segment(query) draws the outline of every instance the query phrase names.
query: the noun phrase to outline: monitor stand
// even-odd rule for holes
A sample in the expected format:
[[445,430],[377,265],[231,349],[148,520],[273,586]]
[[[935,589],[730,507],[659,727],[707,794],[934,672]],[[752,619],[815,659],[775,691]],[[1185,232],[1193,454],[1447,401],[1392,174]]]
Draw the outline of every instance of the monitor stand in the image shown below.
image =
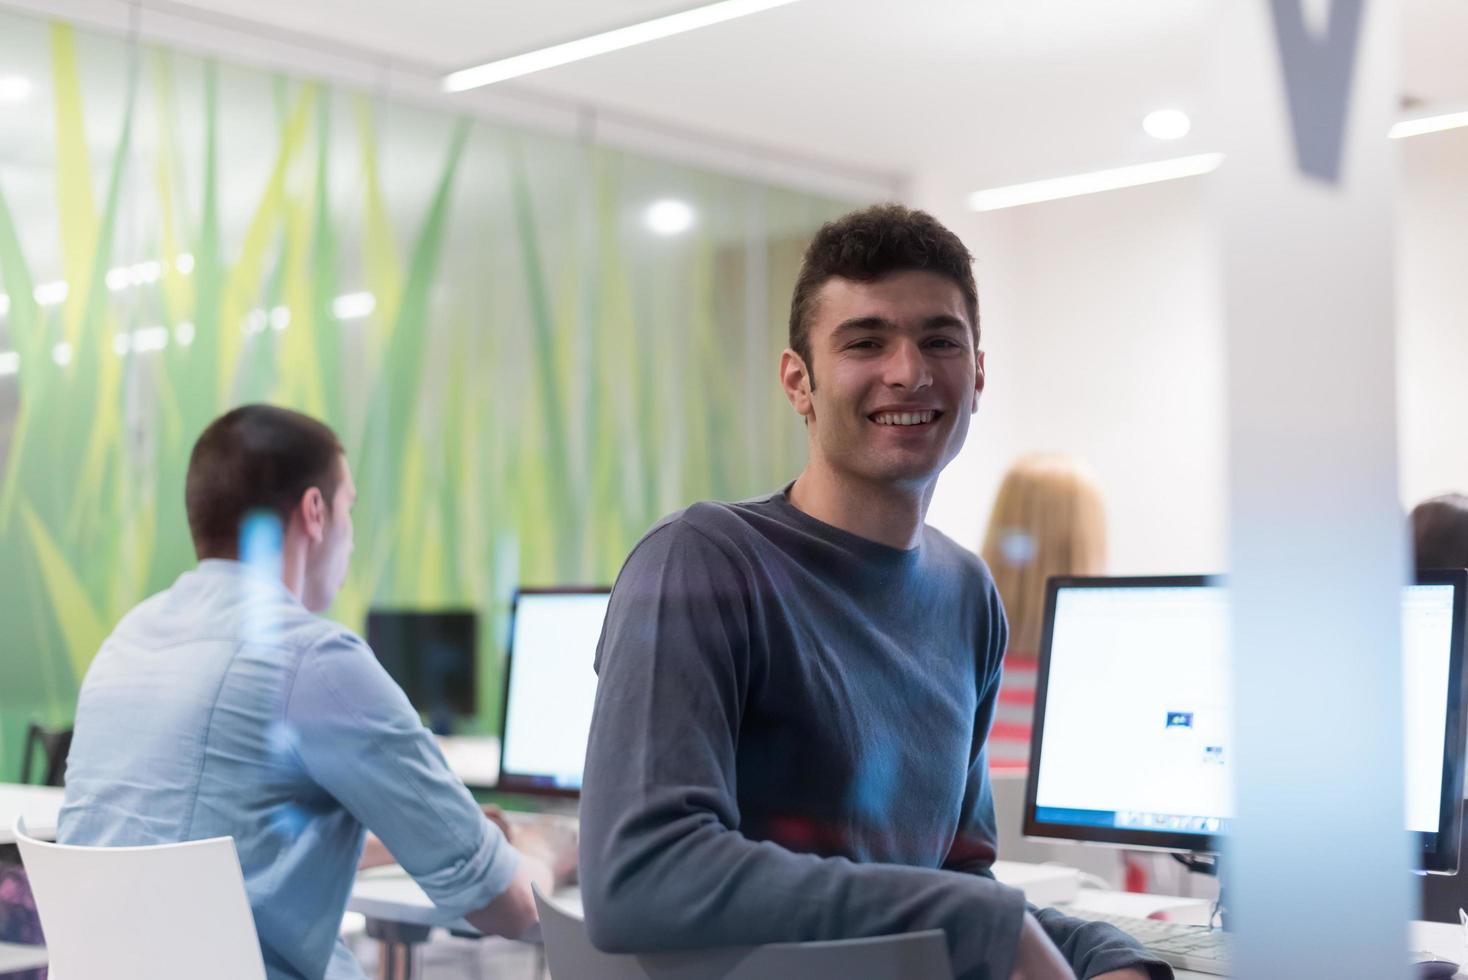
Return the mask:
[[1210,928],[1216,918],[1220,929],[1229,931],[1228,913],[1226,902],[1225,880],[1222,872],[1220,855],[1212,852],[1194,852],[1178,853],[1174,852],[1171,857],[1191,872],[1207,875],[1217,878],[1219,882],[1218,895],[1210,915]]

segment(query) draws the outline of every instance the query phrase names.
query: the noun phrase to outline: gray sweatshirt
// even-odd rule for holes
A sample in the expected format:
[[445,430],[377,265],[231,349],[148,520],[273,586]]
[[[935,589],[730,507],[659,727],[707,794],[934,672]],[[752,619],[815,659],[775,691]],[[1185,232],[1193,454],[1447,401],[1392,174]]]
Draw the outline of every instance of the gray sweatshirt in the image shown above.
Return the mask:
[[[1026,904],[1021,893],[992,879],[996,834],[984,744],[993,716],[1008,628],[991,578],[982,561],[930,527],[918,548],[900,551],[834,528],[797,510],[783,492],[745,503],[695,505],[661,522],[635,547],[616,582],[597,656],[599,679],[581,806],[581,882],[592,942],[607,951],[643,951],[860,937],[942,928],[958,980],[1008,980]],[[1046,911],[1040,920],[1082,978],[1145,962],[1159,978],[1171,975],[1119,931]]]

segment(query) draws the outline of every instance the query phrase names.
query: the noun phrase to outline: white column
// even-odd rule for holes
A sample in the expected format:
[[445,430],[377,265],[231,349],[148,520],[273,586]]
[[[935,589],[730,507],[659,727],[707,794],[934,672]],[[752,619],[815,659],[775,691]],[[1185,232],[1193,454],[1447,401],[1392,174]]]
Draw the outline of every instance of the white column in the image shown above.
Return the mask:
[[1394,147],[1385,137],[1398,100],[1396,2],[1362,0],[1225,0],[1218,99],[1224,110],[1226,159],[1216,178],[1227,333],[1231,548],[1234,614],[1237,822],[1225,868],[1238,939],[1238,977],[1405,977],[1410,878],[1404,819],[1399,601],[1406,566],[1397,483],[1394,372]]

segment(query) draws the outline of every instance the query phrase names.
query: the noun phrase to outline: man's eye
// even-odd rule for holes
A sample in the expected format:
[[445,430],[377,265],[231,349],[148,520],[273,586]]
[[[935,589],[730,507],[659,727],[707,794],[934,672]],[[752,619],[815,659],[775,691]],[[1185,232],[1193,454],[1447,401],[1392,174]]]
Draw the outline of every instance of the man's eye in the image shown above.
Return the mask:
[[853,342],[848,346],[847,350],[860,349],[875,349],[878,345],[875,340],[866,339]]
[[948,349],[960,349],[961,345],[957,342],[948,338],[935,338],[930,341],[929,346]]

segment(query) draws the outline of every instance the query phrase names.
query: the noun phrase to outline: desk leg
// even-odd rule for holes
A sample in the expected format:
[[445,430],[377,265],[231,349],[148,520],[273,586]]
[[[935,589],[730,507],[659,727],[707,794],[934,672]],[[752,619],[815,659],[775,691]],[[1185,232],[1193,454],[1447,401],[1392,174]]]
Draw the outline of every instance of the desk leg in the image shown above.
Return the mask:
[[414,973],[416,947],[428,939],[429,927],[369,918],[367,922],[367,936],[379,941],[379,961],[378,980],[412,980]]

